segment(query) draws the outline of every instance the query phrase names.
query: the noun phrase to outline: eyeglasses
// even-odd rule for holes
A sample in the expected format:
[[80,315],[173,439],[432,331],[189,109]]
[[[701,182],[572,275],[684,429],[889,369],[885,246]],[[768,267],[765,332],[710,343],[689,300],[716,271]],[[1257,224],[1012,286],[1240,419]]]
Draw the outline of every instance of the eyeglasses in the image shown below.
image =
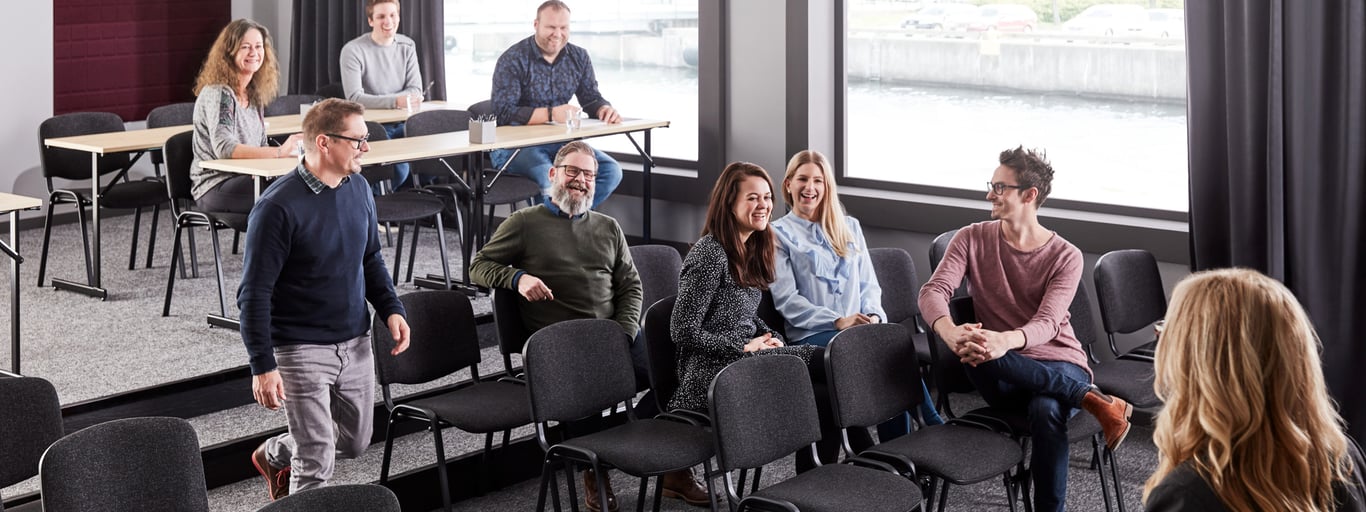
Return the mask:
[[330,134],[324,134],[329,137],[340,139],[353,142],[355,149],[360,150],[362,146],[368,147],[368,134],[360,138],[355,138],[338,134]]
[[565,165],[559,165],[555,167],[562,169],[568,178],[573,179],[578,178],[581,174],[585,176],[590,180],[595,179],[596,171],[579,168],[575,166]]
[[1006,189],[1026,190],[1033,187],[1028,186],[1012,185],[1001,182],[988,182],[987,185],[988,185],[987,189],[988,191],[998,195],[1003,194]]

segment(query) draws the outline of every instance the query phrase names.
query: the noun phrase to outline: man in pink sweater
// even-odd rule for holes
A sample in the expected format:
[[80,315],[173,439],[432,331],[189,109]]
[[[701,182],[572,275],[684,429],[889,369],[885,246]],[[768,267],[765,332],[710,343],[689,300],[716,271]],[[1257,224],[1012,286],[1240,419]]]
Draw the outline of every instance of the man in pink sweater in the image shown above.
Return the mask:
[[[1117,448],[1127,434],[1132,407],[1120,399],[1106,396],[1093,386],[1085,354],[1070,325],[1068,309],[1082,274],[1083,257],[1077,248],[1038,222],[1037,211],[1049,194],[1054,173],[1043,152],[1018,148],[1002,151],[987,192],[993,220],[960,228],[930,280],[921,289],[918,306],[936,333],[964,364],[968,375],[990,406],[1027,413],[1033,445],[1031,467],[1035,489],[1035,511],[1064,510],[1068,456],[1067,421],[1079,406],[1096,416],[1103,428],[1108,447]],[[965,275],[978,323],[955,324],[949,313],[948,302]]]

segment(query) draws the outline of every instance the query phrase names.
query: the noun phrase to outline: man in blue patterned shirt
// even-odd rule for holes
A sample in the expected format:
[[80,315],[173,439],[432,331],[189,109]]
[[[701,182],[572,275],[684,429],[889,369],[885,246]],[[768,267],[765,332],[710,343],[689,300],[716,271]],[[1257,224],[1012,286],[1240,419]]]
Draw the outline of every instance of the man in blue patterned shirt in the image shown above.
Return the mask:
[[[529,125],[564,122],[572,115],[577,115],[579,108],[568,103],[576,95],[581,109],[590,116],[608,123],[619,123],[622,117],[600,94],[592,63],[585,48],[568,43],[570,15],[570,8],[561,0],[547,0],[538,7],[534,35],[514,44],[499,57],[493,77],[492,100],[499,125]],[[549,170],[552,160],[563,142],[523,148],[514,157],[514,150],[494,150],[491,155],[494,165],[500,168],[507,164],[507,172],[532,179],[538,183],[544,196],[548,196],[550,185]],[[600,150],[594,150],[598,166],[595,182],[596,194],[591,207],[595,208],[615,190],[621,181],[621,167],[615,160]]]

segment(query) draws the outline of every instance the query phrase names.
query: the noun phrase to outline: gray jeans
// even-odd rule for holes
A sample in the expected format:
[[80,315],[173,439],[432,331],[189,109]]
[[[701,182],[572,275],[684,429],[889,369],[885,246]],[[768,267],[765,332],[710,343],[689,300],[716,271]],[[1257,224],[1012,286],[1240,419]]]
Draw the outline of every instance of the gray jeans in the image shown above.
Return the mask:
[[361,455],[370,442],[373,426],[374,394],[374,363],[370,335],[366,334],[335,345],[289,345],[275,348],[274,352],[284,387],[289,431],[266,441],[267,462],[276,467],[291,466],[290,494],[325,485],[332,475],[336,458],[354,458]]

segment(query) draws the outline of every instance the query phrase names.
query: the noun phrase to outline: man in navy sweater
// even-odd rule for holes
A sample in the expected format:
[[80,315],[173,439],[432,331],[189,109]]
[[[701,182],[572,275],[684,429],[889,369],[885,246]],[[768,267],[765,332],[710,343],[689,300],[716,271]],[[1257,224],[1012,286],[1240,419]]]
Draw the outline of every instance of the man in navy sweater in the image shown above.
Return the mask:
[[372,323],[366,300],[386,322],[396,344],[393,355],[407,350],[410,331],[381,255],[373,196],[365,181],[352,175],[360,173],[360,158],[368,149],[363,105],[331,98],[313,107],[303,120],[304,159],[295,170],[275,181],[261,196],[249,216],[243,274],[237,298],[241,314],[241,331],[253,377],[253,395],[260,404],[274,411],[287,403],[288,432],[267,440],[253,454],[253,463],[264,476],[272,499],[323,485],[331,477],[336,457],[355,458],[365,450],[371,437],[374,400],[374,366],[369,330]]

